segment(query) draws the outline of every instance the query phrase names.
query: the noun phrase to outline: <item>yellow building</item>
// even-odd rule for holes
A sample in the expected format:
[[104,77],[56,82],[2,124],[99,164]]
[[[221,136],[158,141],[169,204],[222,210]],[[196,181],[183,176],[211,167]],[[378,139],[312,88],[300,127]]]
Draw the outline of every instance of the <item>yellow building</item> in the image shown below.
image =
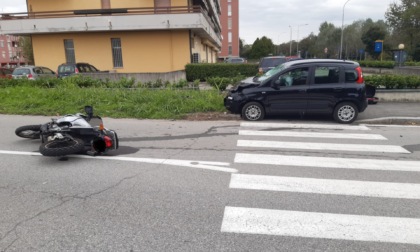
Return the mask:
[[108,70],[119,73],[167,73],[185,70],[185,64],[196,62],[215,63],[221,44],[221,34],[219,17],[220,11],[219,0],[69,0],[27,0],[28,13],[15,13],[3,14],[0,23],[0,34],[30,35],[32,39],[35,64],[55,69],[62,63],[87,62],[102,70]]

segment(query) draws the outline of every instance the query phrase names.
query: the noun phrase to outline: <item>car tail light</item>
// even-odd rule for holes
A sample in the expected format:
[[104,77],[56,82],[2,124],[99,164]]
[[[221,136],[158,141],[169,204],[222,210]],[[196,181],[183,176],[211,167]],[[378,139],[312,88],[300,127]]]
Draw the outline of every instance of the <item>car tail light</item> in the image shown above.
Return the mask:
[[364,79],[362,70],[360,66],[355,69],[358,75],[358,77],[356,81],[356,83],[361,84],[362,84],[364,83]]
[[78,68],[76,66],[75,71],[75,73],[78,74],[79,72]]
[[27,77],[29,79],[34,79],[32,74],[28,74]]

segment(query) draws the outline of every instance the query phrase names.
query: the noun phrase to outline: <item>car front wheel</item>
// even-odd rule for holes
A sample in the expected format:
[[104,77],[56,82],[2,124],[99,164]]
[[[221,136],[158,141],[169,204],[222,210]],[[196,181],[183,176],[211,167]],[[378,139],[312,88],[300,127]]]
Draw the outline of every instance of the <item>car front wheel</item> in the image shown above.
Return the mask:
[[243,119],[251,121],[255,121],[262,120],[265,116],[265,112],[263,107],[260,103],[254,102],[249,102],[243,107],[241,116],[242,116]]
[[356,106],[353,103],[349,102],[345,102],[338,104],[335,109],[333,114],[334,118],[334,120],[338,122],[339,123],[348,124],[354,122],[357,118],[358,114],[358,110]]

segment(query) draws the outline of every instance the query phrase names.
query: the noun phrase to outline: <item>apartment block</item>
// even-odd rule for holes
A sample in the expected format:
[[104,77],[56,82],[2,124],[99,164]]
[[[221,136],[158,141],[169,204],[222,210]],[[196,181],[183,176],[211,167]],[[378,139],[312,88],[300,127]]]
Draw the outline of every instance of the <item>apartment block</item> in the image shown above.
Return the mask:
[[87,1],[75,0],[27,0],[28,13],[10,13],[2,15],[1,20],[0,33],[14,35],[31,35],[35,64],[46,66],[52,69],[63,63],[88,62],[100,69],[120,73],[167,73],[185,70],[185,64],[196,62],[216,62],[218,53],[221,47],[221,30],[219,16],[221,12],[219,0],[91,0]]
[[222,48],[219,54],[219,60],[223,60],[229,57],[239,57],[240,52],[239,51],[239,0],[221,0],[221,10],[220,19],[222,30]]

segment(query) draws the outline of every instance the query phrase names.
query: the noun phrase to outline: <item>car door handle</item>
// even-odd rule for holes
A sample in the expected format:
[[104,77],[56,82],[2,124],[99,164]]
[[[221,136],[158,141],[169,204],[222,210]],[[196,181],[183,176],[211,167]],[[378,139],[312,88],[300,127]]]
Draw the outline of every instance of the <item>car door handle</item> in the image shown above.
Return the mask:
[[262,94],[266,94],[265,90],[263,93],[262,91]]
[[344,88],[334,88],[334,92],[341,92],[343,89]]
[[306,93],[306,89],[301,89],[297,91],[300,93]]

